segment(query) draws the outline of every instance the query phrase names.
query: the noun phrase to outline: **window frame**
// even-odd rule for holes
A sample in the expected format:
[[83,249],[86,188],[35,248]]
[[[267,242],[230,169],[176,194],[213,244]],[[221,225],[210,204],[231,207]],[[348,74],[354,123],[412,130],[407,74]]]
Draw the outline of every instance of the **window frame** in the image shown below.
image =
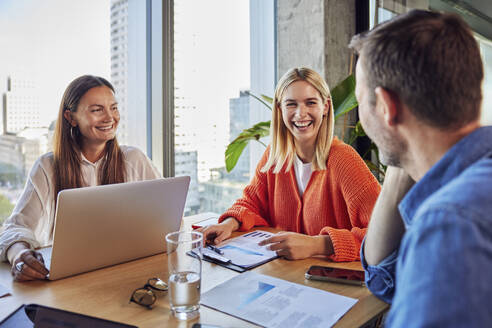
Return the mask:
[[173,177],[175,173],[174,138],[174,29],[174,0],[147,0],[147,94],[148,100],[147,116],[148,136],[147,153],[164,177]]

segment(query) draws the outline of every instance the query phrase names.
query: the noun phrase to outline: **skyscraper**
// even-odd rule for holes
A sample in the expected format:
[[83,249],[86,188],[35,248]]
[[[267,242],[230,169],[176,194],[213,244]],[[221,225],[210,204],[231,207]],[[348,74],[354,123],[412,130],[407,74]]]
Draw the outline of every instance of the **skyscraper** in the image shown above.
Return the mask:
[[[275,0],[250,0],[250,57],[251,63],[250,68],[251,84],[250,89],[254,94],[259,95],[263,94],[272,97],[277,79],[276,74],[276,52],[275,23]],[[261,121],[267,121],[271,119],[271,112],[262,104],[258,101],[251,99],[250,106],[250,121],[251,125],[255,124]],[[264,146],[257,142],[250,142],[250,173],[253,175],[259,161],[265,150]],[[265,144],[269,144],[269,138],[264,138],[267,140],[262,140]]]
[[[230,99],[230,141],[232,141],[245,129],[250,128],[250,98],[247,91],[240,91],[240,97]],[[250,175],[250,147],[248,144],[244,149],[234,169],[228,174],[228,179],[240,182],[248,182]]]
[[8,90],[5,96],[5,114],[4,129],[5,133],[15,134],[28,127],[34,128],[41,127],[40,116],[39,98],[34,80],[18,77],[13,77],[9,77],[8,84]]
[[[135,0],[111,0],[111,80],[115,88],[120,114],[120,121],[118,129],[118,138],[120,143],[135,146],[146,152],[148,148],[147,133],[148,129],[147,112],[149,104],[147,78],[149,73],[147,53],[149,51],[147,29],[147,1]],[[176,143],[175,152],[175,176],[189,175],[191,179],[185,210],[185,215],[197,212],[200,203],[199,198],[197,170],[198,165],[197,150],[193,146],[196,142],[192,131],[186,131],[181,128],[183,120],[189,120],[194,118],[194,112],[197,108],[185,100],[184,95],[180,99],[179,90],[175,90],[177,97],[175,108],[175,139]]]
[[127,114],[128,101],[127,97],[128,93],[128,40],[127,36],[128,32],[128,0],[111,0],[111,18],[110,22],[111,26],[111,81],[116,90],[116,95],[118,103],[118,107],[120,114],[120,120],[118,128],[118,139],[120,143],[124,144],[128,143],[128,112]]
[[[250,147],[248,144],[244,149],[234,169],[228,174],[224,167],[215,168],[210,170],[210,177],[209,181],[202,182],[203,191],[201,194],[201,210],[222,213],[234,203],[242,194],[244,188],[250,179]],[[230,131],[230,136],[229,140],[232,141],[245,129],[250,127],[250,97],[247,90],[241,90],[238,98],[233,98],[229,100]]]

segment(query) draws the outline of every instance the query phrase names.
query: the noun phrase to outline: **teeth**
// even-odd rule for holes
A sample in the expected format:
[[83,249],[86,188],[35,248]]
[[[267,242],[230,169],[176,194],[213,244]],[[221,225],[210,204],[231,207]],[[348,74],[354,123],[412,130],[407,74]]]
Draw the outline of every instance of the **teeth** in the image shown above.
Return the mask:
[[98,129],[103,130],[108,130],[112,129],[112,126],[108,126],[110,127],[98,127]]
[[302,122],[294,122],[294,126],[295,125],[298,127],[305,127],[311,124],[311,121],[306,121]]

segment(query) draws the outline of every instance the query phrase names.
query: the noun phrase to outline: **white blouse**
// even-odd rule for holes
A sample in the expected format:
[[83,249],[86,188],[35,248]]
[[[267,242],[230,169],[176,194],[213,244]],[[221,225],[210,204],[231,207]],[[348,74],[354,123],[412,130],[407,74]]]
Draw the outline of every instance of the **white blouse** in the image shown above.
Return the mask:
[[312,163],[303,163],[300,158],[296,155],[295,157],[294,164],[295,174],[297,182],[297,184],[300,196],[302,197],[310,178],[312,174]]
[[[7,261],[7,249],[15,242],[24,241],[34,248],[48,245],[52,243],[52,237],[55,216],[54,191],[54,179],[53,152],[41,156],[34,164],[28,177],[24,190],[11,215],[4,223],[4,230],[0,235],[0,261]],[[126,170],[126,178],[127,182],[156,179],[161,176],[148,157],[137,148],[128,146],[120,146],[124,158]],[[87,186],[95,186],[99,184],[98,177],[98,170],[104,162],[104,157],[94,163],[87,160],[82,154],[81,170],[83,178]]]

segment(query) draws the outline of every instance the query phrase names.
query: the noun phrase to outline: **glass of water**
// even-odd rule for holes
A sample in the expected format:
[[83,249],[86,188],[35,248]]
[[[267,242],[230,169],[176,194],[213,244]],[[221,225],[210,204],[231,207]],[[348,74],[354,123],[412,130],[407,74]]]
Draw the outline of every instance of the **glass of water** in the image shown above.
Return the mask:
[[169,279],[169,301],[171,310],[174,316],[181,320],[186,320],[195,318],[199,316],[202,262],[202,247],[203,237],[202,233],[193,231],[182,231],[180,232],[173,232],[166,235],[168,261]]

